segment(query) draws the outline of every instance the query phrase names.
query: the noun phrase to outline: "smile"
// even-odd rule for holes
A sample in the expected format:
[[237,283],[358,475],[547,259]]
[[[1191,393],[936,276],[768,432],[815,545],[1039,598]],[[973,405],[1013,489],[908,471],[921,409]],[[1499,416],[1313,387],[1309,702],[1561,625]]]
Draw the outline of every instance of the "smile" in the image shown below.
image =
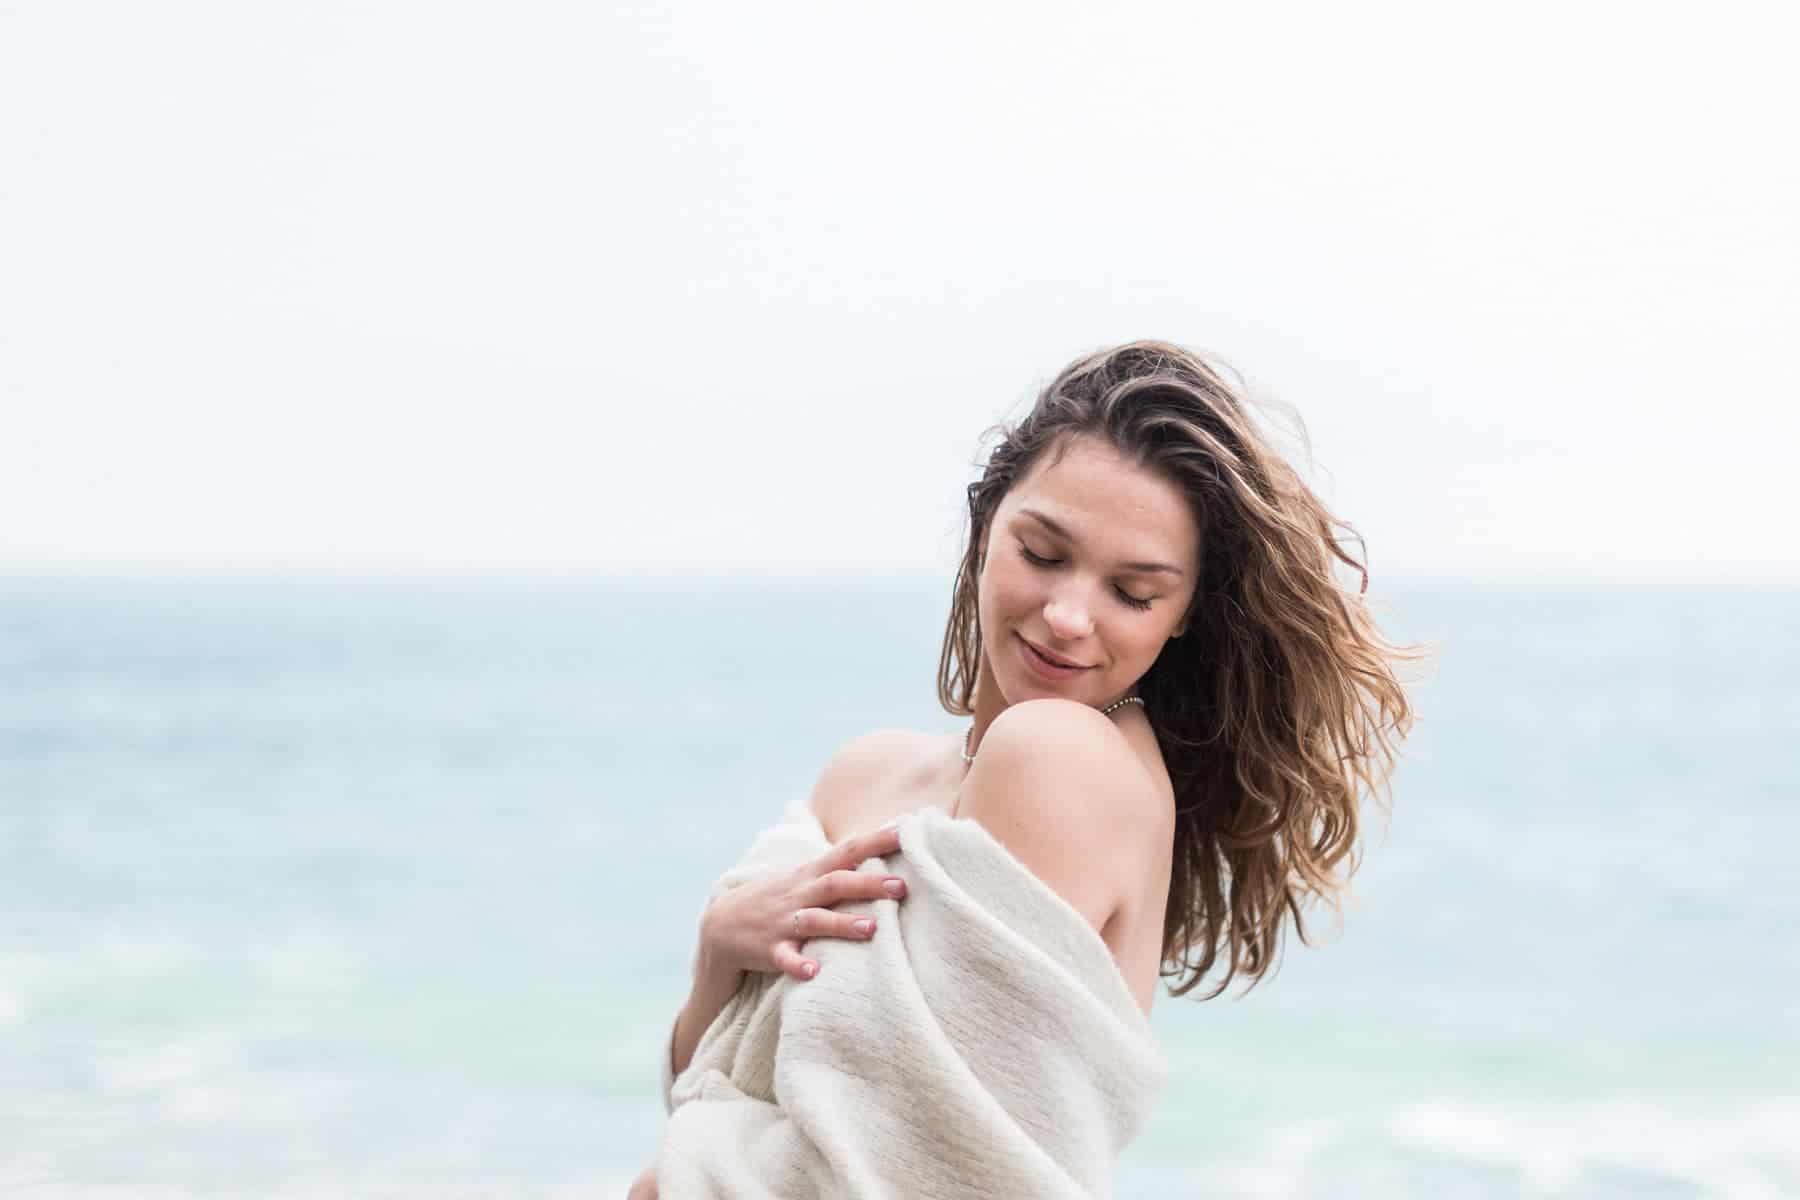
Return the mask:
[[1026,661],[1039,675],[1051,680],[1058,680],[1066,678],[1089,668],[1084,665],[1071,665],[1049,657],[1021,635],[1015,634],[1021,644],[1023,655]]

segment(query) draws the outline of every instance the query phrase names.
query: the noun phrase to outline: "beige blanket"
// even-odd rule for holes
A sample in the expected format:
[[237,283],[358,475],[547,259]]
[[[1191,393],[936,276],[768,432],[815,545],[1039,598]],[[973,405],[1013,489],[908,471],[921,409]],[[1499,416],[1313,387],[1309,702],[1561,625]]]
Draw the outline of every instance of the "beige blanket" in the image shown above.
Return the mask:
[[[1168,1072],[1152,1031],[1103,942],[1087,921],[978,825],[930,808],[900,819],[901,854],[860,867],[905,878],[909,897],[839,906],[877,916],[877,933],[868,943],[822,938],[806,944],[821,973],[805,983],[776,974],[753,974],[707,1032],[666,1098],[672,1110],[656,1167],[662,1196],[768,1200],[825,1197],[1094,1197],[1111,1195],[1115,1157],[1141,1128]],[[818,858],[829,846],[810,808],[797,802],[715,886],[715,894],[768,871]]]

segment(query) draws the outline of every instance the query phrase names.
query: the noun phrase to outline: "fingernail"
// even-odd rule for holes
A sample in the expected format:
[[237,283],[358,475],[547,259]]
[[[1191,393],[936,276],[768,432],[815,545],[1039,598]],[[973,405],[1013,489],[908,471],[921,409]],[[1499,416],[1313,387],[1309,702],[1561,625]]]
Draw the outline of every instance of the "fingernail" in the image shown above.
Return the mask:
[[810,980],[816,976],[818,968],[817,963],[808,962],[802,966],[802,973],[805,978]]
[[905,885],[903,881],[896,879],[890,879],[884,885],[884,890],[888,892],[891,896],[898,898],[903,896],[905,892]]
[[869,935],[873,932],[874,924],[873,920],[864,919],[860,919],[853,922],[853,929],[859,934],[865,936]]

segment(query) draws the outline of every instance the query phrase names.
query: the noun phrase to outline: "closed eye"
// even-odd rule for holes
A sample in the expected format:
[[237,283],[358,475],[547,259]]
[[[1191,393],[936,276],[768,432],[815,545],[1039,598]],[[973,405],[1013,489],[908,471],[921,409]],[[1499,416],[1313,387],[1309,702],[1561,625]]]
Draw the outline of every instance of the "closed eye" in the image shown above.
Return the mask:
[[[1036,567],[1045,569],[1061,565],[1063,560],[1043,557],[1033,553],[1025,544],[1019,543],[1019,550],[1025,561]],[[1114,591],[1117,598],[1128,607],[1139,610],[1146,610],[1152,607],[1151,599],[1141,599],[1115,586]]]

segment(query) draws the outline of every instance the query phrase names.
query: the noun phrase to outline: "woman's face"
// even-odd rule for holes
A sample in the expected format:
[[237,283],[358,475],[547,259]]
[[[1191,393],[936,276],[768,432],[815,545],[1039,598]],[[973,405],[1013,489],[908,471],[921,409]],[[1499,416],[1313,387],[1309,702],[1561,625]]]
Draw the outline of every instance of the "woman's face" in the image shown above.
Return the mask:
[[984,685],[997,687],[1005,705],[1032,698],[1058,697],[1101,706],[1125,694],[1152,665],[1168,638],[1179,633],[1196,585],[1200,551],[1198,526],[1181,490],[1164,477],[1129,461],[1103,439],[1082,435],[1067,441],[1064,454],[1048,451],[1003,498],[989,527],[978,590],[978,610],[984,657]]

